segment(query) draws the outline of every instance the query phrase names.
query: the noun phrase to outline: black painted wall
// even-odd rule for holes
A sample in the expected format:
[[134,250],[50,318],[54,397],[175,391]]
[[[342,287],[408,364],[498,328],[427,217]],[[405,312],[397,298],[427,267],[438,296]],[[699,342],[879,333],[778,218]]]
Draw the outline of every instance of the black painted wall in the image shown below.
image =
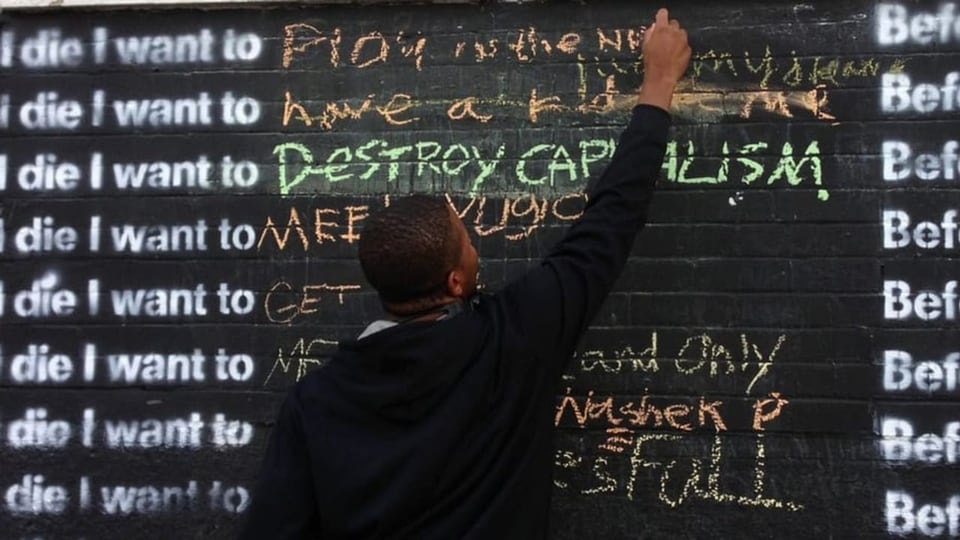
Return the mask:
[[[278,9],[1,12],[0,27],[0,538],[230,538],[243,518],[273,415],[285,390],[379,312],[353,258],[365,216],[399,193],[428,192],[447,197],[477,235],[485,286],[495,289],[542,256],[582,208],[585,180],[603,169],[643,76],[638,36],[658,5],[629,2],[555,3],[523,5],[341,6]],[[960,11],[955,3],[843,1],[812,3],[680,2],[673,10],[689,29],[696,56],[675,103],[675,127],[652,217],[619,284],[582,343],[558,398],[553,533],[554,538],[806,538],[957,537],[960,533],[958,380],[958,210],[960,203],[957,132]]]

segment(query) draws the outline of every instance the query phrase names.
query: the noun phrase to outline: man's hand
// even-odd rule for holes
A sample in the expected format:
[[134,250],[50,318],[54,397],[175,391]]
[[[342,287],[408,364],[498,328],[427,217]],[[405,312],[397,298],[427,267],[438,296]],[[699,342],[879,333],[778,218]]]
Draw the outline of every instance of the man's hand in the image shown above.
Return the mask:
[[645,73],[643,84],[638,97],[638,103],[653,105],[669,111],[675,86],[686,70],[691,57],[691,49],[688,43],[687,32],[681,28],[678,20],[670,20],[668,10],[663,7],[657,12],[655,22],[645,32],[642,47]]

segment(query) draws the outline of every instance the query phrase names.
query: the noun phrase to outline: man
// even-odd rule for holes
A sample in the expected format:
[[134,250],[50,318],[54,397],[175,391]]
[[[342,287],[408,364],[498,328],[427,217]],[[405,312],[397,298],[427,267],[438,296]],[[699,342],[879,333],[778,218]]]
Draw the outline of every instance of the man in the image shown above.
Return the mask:
[[358,252],[364,273],[379,295],[387,317],[370,325],[355,341],[344,342],[330,364],[307,375],[288,395],[274,427],[243,539],[316,538],[531,539],[546,537],[553,462],[553,409],[562,373],[578,341],[625,265],[635,236],[643,225],[665,151],[672,94],[691,57],[686,32],[661,9],[643,41],[645,79],[633,116],[606,171],[588,188],[589,200],[583,215],[543,262],[497,294],[476,296],[478,257],[462,222],[445,202],[421,196],[401,199],[366,222]]

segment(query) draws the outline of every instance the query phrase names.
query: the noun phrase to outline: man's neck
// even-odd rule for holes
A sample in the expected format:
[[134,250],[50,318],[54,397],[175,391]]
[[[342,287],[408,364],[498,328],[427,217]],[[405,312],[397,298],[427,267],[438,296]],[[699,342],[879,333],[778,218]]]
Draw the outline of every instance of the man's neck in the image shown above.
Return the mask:
[[441,318],[450,311],[451,306],[460,305],[462,301],[458,298],[452,297],[445,297],[428,302],[415,302],[399,305],[391,305],[385,304],[384,308],[387,319],[396,322],[402,322],[418,320],[433,320]]

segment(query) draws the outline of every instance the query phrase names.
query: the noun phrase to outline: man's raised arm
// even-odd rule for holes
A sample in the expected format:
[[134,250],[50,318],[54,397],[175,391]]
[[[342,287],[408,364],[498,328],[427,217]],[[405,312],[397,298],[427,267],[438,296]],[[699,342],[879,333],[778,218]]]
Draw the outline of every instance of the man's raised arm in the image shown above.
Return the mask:
[[675,86],[686,70],[691,54],[686,33],[676,20],[670,20],[666,9],[660,9],[644,36],[643,51],[645,71],[644,82],[632,117],[605,172],[587,187],[588,201],[583,214],[540,265],[504,289],[499,296],[508,316],[520,332],[564,365],[582,333],[593,318],[626,264],[635,237],[646,221],[648,208],[664,156],[670,122],[669,110]]

